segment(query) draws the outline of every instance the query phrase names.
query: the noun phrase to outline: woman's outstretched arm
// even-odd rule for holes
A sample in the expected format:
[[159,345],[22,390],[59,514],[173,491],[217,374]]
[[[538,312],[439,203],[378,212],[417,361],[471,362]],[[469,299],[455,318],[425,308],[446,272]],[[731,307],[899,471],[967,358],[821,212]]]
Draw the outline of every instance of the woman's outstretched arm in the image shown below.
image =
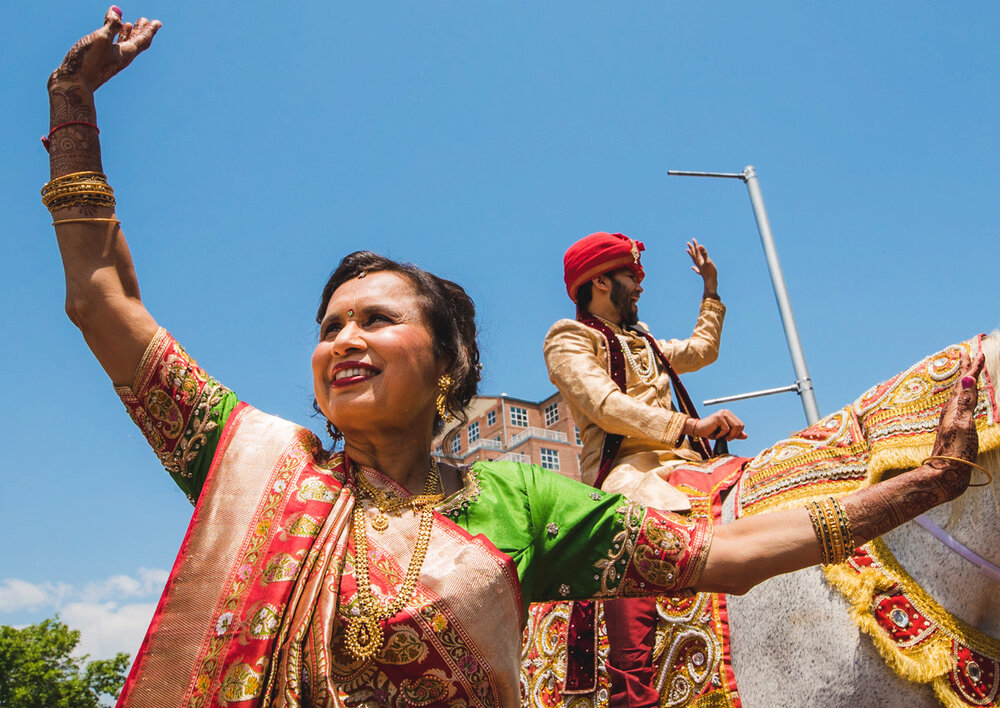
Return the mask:
[[[770,577],[820,563],[822,559],[820,543],[806,508],[744,518],[717,528],[704,571],[697,585],[698,590],[739,594]],[[930,460],[922,466],[843,497],[840,502],[849,520],[855,546],[860,546],[940,504],[954,499],[964,492],[970,480],[971,466],[957,462],[937,459]],[[942,412],[932,455],[975,461],[978,448],[978,438],[973,417],[977,399],[976,381],[985,363],[981,354],[965,371]]]
[[[66,311],[72,321],[82,330],[85,340],[115,384],[129,384],[146,347],[158,328],[156,322],[142,305],[133,263],[119,223],[114,220],[114,207],[81,197],[63,196],[50,205],[66,277]],[[110,7],[101,28],[74,43],[59,67],[49,76],[50,130],[47,146],[50,159],[50,178],[62,186],[50,188],[50,193],[93,188],[79,183],[78,173],[103,173],[94,97],[95,90],[129,64],[137,55],[149,47],[161,23],[143,18],[135,23],[123,23],[120,9]]]

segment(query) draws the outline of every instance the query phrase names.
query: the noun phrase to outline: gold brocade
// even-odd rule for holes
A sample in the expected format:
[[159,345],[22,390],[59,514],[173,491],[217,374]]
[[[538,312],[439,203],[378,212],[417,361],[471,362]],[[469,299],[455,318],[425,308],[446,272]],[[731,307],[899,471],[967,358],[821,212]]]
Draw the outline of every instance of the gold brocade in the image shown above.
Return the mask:
[[[1000,677],[996,669],[1000,666],[1000,642],[955,617],[930,597],[897,561],[885,543],[879,538],[863,547],[873,563],[859,563],[857,556],[844,564],[824,568],[824,574],[830,584],[844,595],[851,608],[851,615],[860,629],[870,636],[878,652],[896,674],[905,679],[918,683],[931,683],[938,698],[949,708],[963,708],[967,706],[998,706],[998,684]],[[958,689],[960,685],[952,674],[956,670],[957,652],[963,649],[972,651],[992,663],[991,684],[984,702],[963,697]],[[914,616],[925,618],[926,626],[918,635],[904,639],[891,635],[887,630],[888,622],[881,622],[873,609],[887,592],[900,597],[915,610]]]
[[[915,469],[931,453],[940,412],[959,376],[963,357],[974,358],[982,349],[982,336],[950,347],[923,360],[884,383],[871,388],[854,403],[826,417],[799,434],[764,451],[748,465],[739,492],[740,517],[798,507],[826,495],[840,496],[878,482],[888,471]],[[1000,676],[1000,642],[953,616],[931,598],[897,561],[885,543],[877,539],[859,549],[847,562],[822,569],[829,583],[845,596],[857,626],[872,638],[873,643],[889,667],[902,678],[919,683],[931,683],[939,699],[950,708],[997,705]],[[1000,447],[996,394],[987,370],[981,376],[975,417],[980,454]],[[982,672],[977,679],[963,675],[971,664]],[[921,631],[903,632],[916,618],[920,617]],[[972,696],[963,686],[982,689]],[[993,683],[987,686],[982,682],[988,675]]]

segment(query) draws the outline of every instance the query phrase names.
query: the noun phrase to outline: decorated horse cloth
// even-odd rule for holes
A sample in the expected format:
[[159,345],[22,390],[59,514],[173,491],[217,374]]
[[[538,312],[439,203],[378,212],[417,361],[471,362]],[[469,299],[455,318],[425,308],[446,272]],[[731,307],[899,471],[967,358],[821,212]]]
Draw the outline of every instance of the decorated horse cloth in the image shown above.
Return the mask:
[[[881,480],[887,472],[916,468],[931,452],[940,413],[960,374],[963,355],[974,358],[982,351],[984,334],[931,355],[891,379],[868,390],[856,402],[828,416],[803,431],[763,451],[749,463],[737,488],[737,515],[744,516],[804,506],[809,500],[829,495],[840,496]],[[862,547],[844,564],[824,568],[825,579],[845,597],[857,626],[869,636],[888,665],[901,677],[919,683],[930,683],[939,699],[950,708],[1000,705],[1000,642],[953,616],[930,597],[896,560],[884,541],[878,539]],[[981,375],[975,417],[981,453],[1000,447],[1000,428],[994,383],[985,369]]]
[[[657,596],[657,619],[653,657],[655,672],[654,684],[661,696],[661,706],[740,707],[730,660],[728,621],[725,594],[697,593],[691,596]],[[531,604],[524,634],[521,668],[521,688],[524,704],[533,708],[553,708],[557,706],[604,708],[609,705],[610,681],[606,666],[609,647],[601,602],[594,602],[595,630],[585,657],[572,657],[571,653],[581,651],[569,638],[574,603],[551,602]],[[717,521],[720,516],[723,496],[737,481],[748,458],[722,457],[700,463],[685,463],[673,470],[668,481],[691,498],[691,518]],[[593,677],[572,676],[591,658]]]
[[[354,660],[344,642],[360,615],[359,582],[368,582],[376,599],[386,605],[399,595],[419,532],[419,515],[411,510],[388,513],[387,527],[376,527],[377,510],[367,498],[355,496],[356,474],[343,454],[329,455],[310,431],[250,407],[204,372],[170,336],[161,330],[151,343],[131,386],[119,388],[124,403],[165,465],[196,499],[194,514],[151,625],[119,699],[120,706],[385,706],[404,705],[511,706],[519,703],[518,650],[527,604],[535,600],[609,598],[679,591],[694,584],[704,567],[713,528],[705,521],[647,509],[620,496],[602,492],[534,466],[508,462],[478,463],[462,472],[462,488],[436,505],[425,558],[411,600],[395,615],[377,624],[384,641],[372,660]],[[368,549],[368,579],[356,577],[354,510],[361,503]],[[403,497],[408,492],[377,472],[362,470],[370,484]],[[203,484],[196,473],[210,459]]]

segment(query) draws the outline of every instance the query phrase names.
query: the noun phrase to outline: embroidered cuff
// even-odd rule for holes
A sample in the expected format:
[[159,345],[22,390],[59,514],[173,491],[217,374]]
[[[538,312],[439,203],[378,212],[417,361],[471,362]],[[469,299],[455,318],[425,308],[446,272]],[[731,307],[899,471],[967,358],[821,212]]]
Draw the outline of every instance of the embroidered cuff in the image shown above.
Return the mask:
[[116,390],[132,418],[143,433],[167,470],[180,478],[191,478],[190,466],[208,440],[207,436],[219,426],[214,416],[214,409],[230,391],[200,368],[196,363],[164,329],[160,328],[151,341],[138,366],[131,386],[115,386]]
[[151,371],[150,363],[158,358],[159,350],[166,344],[165,339],[169,339],[169,334],[163,327],[159,327],[147,346],[132,376],[130,384],[113,386],[115,391],[123,400],[127,396],[135,400],[137,393],[144,381],[148,381]]
[[717,312],[724,315],[726,311],[726,306],[718,298],[706,297],[701,300],[701,308],[704,310],[709,310]]
[[699,579],[706,563],[712,536],[712,526],[708,519],[693,520],[671,512],[646,509],[632,556],[626,567],[619,590],[620,597],[648,596],[665,593],[674,593],[690,589]]
[[683,439],[683,429],[685,424],[689,417],[683,414],[676,413],[671,416],[662,437],[662,442],[672,448],[679,446]]

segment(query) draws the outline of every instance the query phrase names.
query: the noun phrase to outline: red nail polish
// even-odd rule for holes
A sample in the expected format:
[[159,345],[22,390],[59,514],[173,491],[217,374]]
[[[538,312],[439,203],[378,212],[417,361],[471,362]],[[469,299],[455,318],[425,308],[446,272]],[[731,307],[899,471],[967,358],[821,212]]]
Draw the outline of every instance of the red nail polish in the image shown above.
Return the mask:
[[123,17],[123,13],[121,9],[116,5],[111,8],[121,19]]
[[976,379],[970,375],[962,376],[961,383],[962,387],[966,389],[971,388],[976,385]]

